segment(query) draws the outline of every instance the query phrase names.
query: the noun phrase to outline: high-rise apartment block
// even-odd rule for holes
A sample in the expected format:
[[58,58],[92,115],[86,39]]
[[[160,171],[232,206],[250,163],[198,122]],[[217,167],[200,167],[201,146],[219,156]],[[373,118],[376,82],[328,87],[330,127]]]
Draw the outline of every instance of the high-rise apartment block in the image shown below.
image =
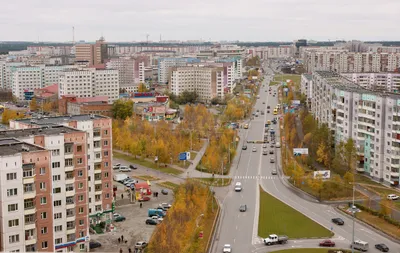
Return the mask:
[[135,57],[131,57],[111,58],[106,64],[106,69],[111,69],[118,70],[121,85],[130,85],[142,83],[145,83],[145,69],[149,64],[149,58],[145,56],[137,56]]
[[400,73],[341,73],[341,75],[351,80],[359,85],[364,88],[376,90],[387,91],[396,93],[400,93]]
[[79,62],[86,63],[90,66],[94,66],[102,64],[104,64],[106,59],[108,58],[108,54],[107,45],[103,37],[102,37],[93,44],[79,44],[75,45],[75,54],[76,62]]
[[399,187],[400,155],[400,95],[393,93],[376,91],[364,88],[340,75],[336,73],[327,71],[317,71],[313,73],[312,84],[312,94],[311,111],[319,123],[326,123],[334,133],[336,142],[343,141],[349,138],[355,140],[358,153],[358,162],[357,171],[365,173],[376,179],[381,180],[388,184]]
[[119,75],[118,70],[98,70],[94,68],[74,68],[76,69],[66,70],[60,74],[59,89],[59,98],[66,95],[73,95],[79,97],[85,97],[108,96],[109,104],[118,99],[119,95]]
[[180,95],[184,91],[197,92],[200,100],[207,103],[211,101],[214,97],[223,98],[224,96],[224,67],[199,66],[187,66],[183,67],[172,67],[168,85],[171,92],[176,95]]
[[200,62],[200,60],[196,58],[160,58],[158,62],[158,82],[161,84],[166,84],[168,81],[171,69],[171,68],[175,67],[186,66],[187,63],[193,63]]

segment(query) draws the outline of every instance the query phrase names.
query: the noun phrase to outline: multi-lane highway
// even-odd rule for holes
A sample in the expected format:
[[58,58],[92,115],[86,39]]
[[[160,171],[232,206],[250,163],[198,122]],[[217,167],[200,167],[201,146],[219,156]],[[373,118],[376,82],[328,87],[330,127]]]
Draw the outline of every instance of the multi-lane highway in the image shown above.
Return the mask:
[[[262,144],[247,144],[248,149],[241,152],[238,167],[233,176],[233,183],[222,203],[221,220],[212,252],[222,252],[223,244],[232,244],[232,252],[246,253],[251,252],[268,252],[285,248],[302,248],[317,247],[319,240],[290,240],[287,245],[268,246],[262,245],[262,239],[258,237],[259,193],[259,186],[269,193],[300,212],[336,233],[333,238],[338,247],[349,248],[352,237],[352,219],[338,212],[331,206],[305,200],[288,187],[282,178],[281,163],[281,156],[278,149],[274,154],[276,163],[270,163],[271,154],[262,156]],[[264,125],[267,120],[272,120],[275,116],[271,113],[278,102],[278,97],[271,96],[278,87],[273,85],[271,95],[266,91],[273,71],[265,66],[267,73],[264,83],[265,87],[260,89],[260,97],[257,101],[254,110],[266,111],[266,107],[270,106],[270,112],[250,120],[249,130],[240,130],[245,132],[241,143],[247,140],[263,140],[264,132]],[[378,243],[384,243],[390,248],[390,252],[400,253],[400,245],[390,240],[368,228],[356,223],[355,232],[355,238],[369,242],[370,246],[369,252],[378,252],[373,246]],[[341,217],[345,222],[345,226],[334,225],[330,220],[335,217]],[[233,188],[235,182],[241,182],[243,187],[242,192],[235,192]],[[247,212],[239,212],[240,204],[246,204],[248,208]],[[279,141],[279,131],[277,125],[273,125],[276,131],[276,140]],[[272,168],[278,170],[278,176],[271,175]],[[258,151],[251,152],[254,145]]]

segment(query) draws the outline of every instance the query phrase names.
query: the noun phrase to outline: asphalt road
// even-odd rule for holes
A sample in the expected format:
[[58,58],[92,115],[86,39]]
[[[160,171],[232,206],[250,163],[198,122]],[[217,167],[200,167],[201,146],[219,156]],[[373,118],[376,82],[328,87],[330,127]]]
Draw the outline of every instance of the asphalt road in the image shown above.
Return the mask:
[[[287,248],[302,248],[317,247],[319,239],[305,240],[290,240],[287,245],[268,246],[262,245],[262,239],[258,237],[259,191],[259,184],[266,191],[300,212],[329,229],[335,233],[333,239],[338,247],[348,248],[352,239],[352,220],[348,217],[337,212],[333,207],[306,200],[286,186],[284,180],[278,176],[272,176],[271,172],[274,167],[282,176],[280,152],[275,152],[276,163],[270,164],[271,155],[262,156],[262,144],[254,144],[258,151],[252,152],[252,144],[248,144],[248,149],[242,152],[238,167],[228,193],[223,201],[222,206],[221,220],[212,252],[222,252],[223,244],[232,244],[232,252],[246,253],[251,252],[267,252]],[[268,104],[271,109],[269,114],[255,118],[251,122],[245,140],[263,140],[265,122],[275,117],[272,112],[278,101],[277,97],[273,97],[266,91],[267,87],[260,89],[260,97],[255,105],[255,109],[264,110]],[[400,253],[400,245],[393,242],[368,228],[356,223],[355,230],[355,238],[369,242],[370,246],[369,252],[378,252],[373,246],[378,243],[384,243],[390,248],[390,252]],[[334,225],[330,220],[335,217],[341,217],[345,222],[345,226]],[[234,192],[234,186],[235,182],[241,182],[243,187],[241,192]],[[238,207],[242,204],[246,204],[248,208],[247,212],[241,214]],[[269,84],[269,75],[264,82]],[[279,131],[276,131],[277,138],[279,141]],[[277,85],[272,87],[273,91],[277,89]],[[272,73],[270,69],[265,68],[268,72]],[[273,125],[276,130],[277,125]]]

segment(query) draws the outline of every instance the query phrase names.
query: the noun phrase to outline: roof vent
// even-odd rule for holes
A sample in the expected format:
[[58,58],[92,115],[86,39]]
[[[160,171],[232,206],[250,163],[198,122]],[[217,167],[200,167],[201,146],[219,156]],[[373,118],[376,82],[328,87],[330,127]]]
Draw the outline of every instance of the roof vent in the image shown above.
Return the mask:
[[21,148],[23,151],[29,152],[29,147],[23,144]]

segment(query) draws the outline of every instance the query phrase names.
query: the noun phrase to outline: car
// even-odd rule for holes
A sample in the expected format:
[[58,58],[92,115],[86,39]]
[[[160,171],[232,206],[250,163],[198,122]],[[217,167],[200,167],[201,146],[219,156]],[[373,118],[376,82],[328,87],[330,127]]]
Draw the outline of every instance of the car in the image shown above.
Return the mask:
[[237,192],[240,192],[242,190],[242,186],[241,182],[236,182],[234,190]]
[[275,163],[275,159],[274,158],[270,158],[270,163]]
[[387,197],[388,200],[395,200],[399,199],[399,196],[395,194],[389,194]]
[[168,209],[172,207],[172,205],[167,203],[162,203],[158,205],[164,208],[164,209]]
[[121,165],[121,163],[118,163],[113,165],[113,169],[119,169]]
[[130,187],[131,185],[136,183],[136,181],[134,180],[129,180],[125,181],[125,183],[123,183],[126,187]]
[[137,166],[133,165],[129,165],[129,168],[135,170],[137,169]]
[[239,209],[241,213],[242,212],[246,212],[247,208],[247,205],[241,205]]
[[247,150],[247,145],[243,145],[242,148],[242,150]]
[[256,112],[259,112],[259,110],[258,108]]
[[265,102],[262,103],[265,104]]
[[137,200],[140,202],[145,202],[150,200],[150,197],[144,196],[139,199]]
[[267,113],[270,113],[270,110],[267,110]]
[[272,148],[270,151],[269,149],[269,154],[274,154],[274,150]]
[[140,241],[136,243],[134,247],[136,249],[143,249],[147,247],[148,245],[148,243],[144,241]]
[[280,148],[281,147],[279,142],[276,142],[276,143],[275,147],[278,148]]
[[130,172],[131,170],[132,169],[126,166],[120,166],[119,168],[119,172]]
[[268,104],[267,109],[270,109],[270,106]]
[[318,244],[320,245],[318,246],[329,247],[333,247],[335,246],[335,242],[334,242],[331,240],[324,240]]
[[252,152],[256,152],[257,151],[256,147],[253,147],[252,150]]
[[126,220],[126,218],[124,216],[120,215],[115,217],[114,215],[114,221],[117,222],[121,222]]
[[262,148],[266,149],[264,148],[267,148],[267,146],[268,145],[264,144],[263,143]]
[[231,253],[232,251],[231,245],[229,244],[225,244],[223,247],[223,253]]
[[145,224],[150,225],[157,225],[158,223],[158,221],[151,218],[147,218],[149,219],[146,219]]
[[277,175],[277,169],[276,171],[275,169],[271,171],[272,176],[273,175]]
[[333,217],[332,222],[338,225],[344,225],[344,221],[340,218],[334,218]]
[[384,244],[382,243],[380,244],[376,244],[375,247],[377,249],[380,251],[385,252],[389,252],[389,248]]
[[168,195],[168,190],[166,189],[162,189],[161,192],[163,195]]
[[159,205],[160,206],[155,207],[157,208],[154,208],[165,212],[167,211],[167,209]]
[[163,218],[158,216],[152,216],[151,218],[159,222],[163,221]]
[[274,148],[274,145],[273,140],[270,146],[272,148]]
[[262,154],[264,155],[268,155],[268,151],[265,149],[264,149]]
[[93,241],[90,241],[89,244],[89,248],[92,249],[98,248],[102,246],[101,243]]

